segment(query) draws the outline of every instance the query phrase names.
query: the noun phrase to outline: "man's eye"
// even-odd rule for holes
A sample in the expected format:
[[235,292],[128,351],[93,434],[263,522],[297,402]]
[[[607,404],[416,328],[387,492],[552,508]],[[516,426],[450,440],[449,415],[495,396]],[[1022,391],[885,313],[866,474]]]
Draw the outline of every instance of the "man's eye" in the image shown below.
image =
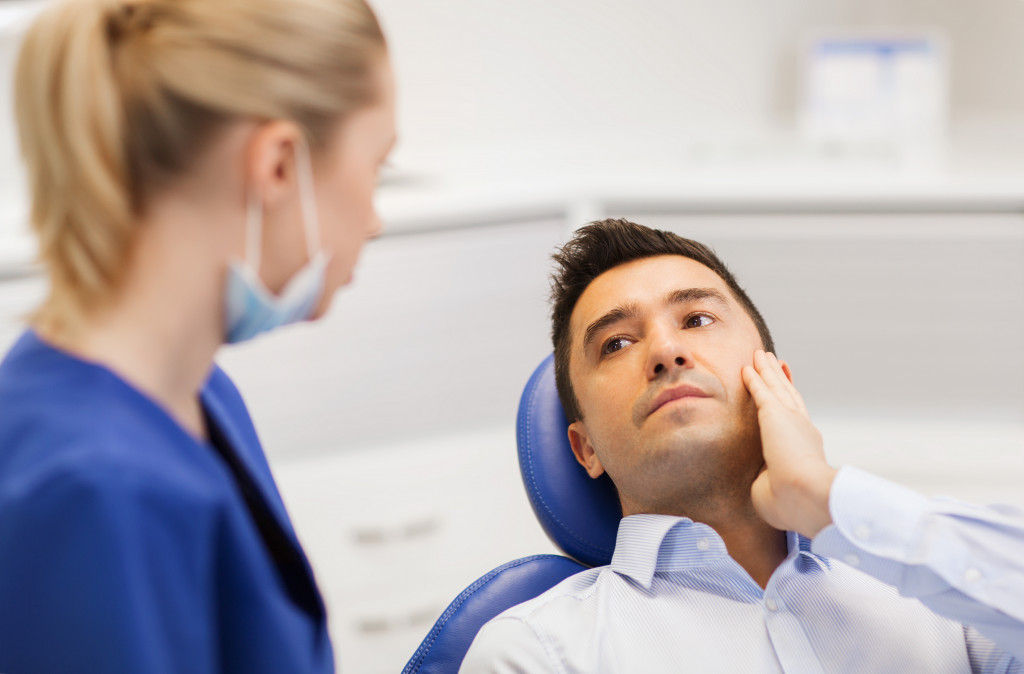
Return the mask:
[[629,344],[629,339],[622,337],[616,337],[606,342],[602,349],[602,355],[607,355],[620,350]]
[[684,328],[694,328],[705,327],[715,321],[709,314],[694,314],[687,317],[684,321]]

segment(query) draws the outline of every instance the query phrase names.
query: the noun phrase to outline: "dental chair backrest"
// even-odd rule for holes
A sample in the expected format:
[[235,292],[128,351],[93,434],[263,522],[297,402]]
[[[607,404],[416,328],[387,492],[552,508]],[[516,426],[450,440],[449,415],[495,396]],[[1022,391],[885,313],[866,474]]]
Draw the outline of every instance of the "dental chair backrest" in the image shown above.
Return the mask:
[[610,564],[621,512],[615,488],[606,476],[592,480],[574,458],[567,436],[568,424],[559,400],[555,383],[553,355],[542,361],[528,381],[520,401],[517,419],[517,442],[521,475],[533,510],[549,538],[570,557],[539,555],[518,559],[498,567],[471,584],[448,606],[405,667],[403,674],[449,674],[457,671],[473,639],[483,624],[508,608],[537,596],[566,578],[590,567]]

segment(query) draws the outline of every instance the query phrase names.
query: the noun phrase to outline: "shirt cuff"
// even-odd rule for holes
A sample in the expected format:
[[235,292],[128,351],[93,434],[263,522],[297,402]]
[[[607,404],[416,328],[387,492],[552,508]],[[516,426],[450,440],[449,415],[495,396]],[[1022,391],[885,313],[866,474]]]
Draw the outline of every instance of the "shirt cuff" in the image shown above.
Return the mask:
[[834,523],[821,531],[812,542],[812,551],[836,559],[862,570],[889,584],[899,585],[907,565],[921,561],[912,559],[922,527],[921,522],[929,511],[929,499],[907,488],[853,467],[845,466],[839,470],[832,485],[829,500],[829,509]]

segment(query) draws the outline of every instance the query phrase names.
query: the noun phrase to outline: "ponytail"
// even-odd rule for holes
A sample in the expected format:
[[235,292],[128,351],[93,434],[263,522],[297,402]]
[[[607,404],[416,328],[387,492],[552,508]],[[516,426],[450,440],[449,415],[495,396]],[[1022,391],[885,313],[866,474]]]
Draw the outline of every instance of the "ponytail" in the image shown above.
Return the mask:
[[40,258],[50,273],[51,296],[37,314],[37,321],[47,324],[60,323],[59,316],[71,322],[115,285],[131,238],[132,212],[128,193],[122,132],[125,121],[118,87],[112,69],[108,26],[114,3],[77,2],[45,11],[24,39],[16,71],[16,118],[32,196],[30,221],[38,237]]

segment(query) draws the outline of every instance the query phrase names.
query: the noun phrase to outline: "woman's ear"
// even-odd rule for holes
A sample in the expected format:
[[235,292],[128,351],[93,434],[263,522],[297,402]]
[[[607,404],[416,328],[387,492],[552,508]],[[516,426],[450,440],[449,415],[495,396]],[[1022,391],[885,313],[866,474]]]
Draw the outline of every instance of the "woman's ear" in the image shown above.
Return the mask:
[[601,462],[594,449],[585,426],[582,421],[575,421],[568,427],[568,438],[574,454],[577,460],[592,478],[600,477],[605,471]]
[[296,144],[302,141],[303,137],[300,129],[293,122],[278,120],[262,124],[255,131],[249,142],[247,156],[246,175],[250,189],[254,189],[261,199],[265,208],[272,209],[286,200],[295,196],[296,186]]

